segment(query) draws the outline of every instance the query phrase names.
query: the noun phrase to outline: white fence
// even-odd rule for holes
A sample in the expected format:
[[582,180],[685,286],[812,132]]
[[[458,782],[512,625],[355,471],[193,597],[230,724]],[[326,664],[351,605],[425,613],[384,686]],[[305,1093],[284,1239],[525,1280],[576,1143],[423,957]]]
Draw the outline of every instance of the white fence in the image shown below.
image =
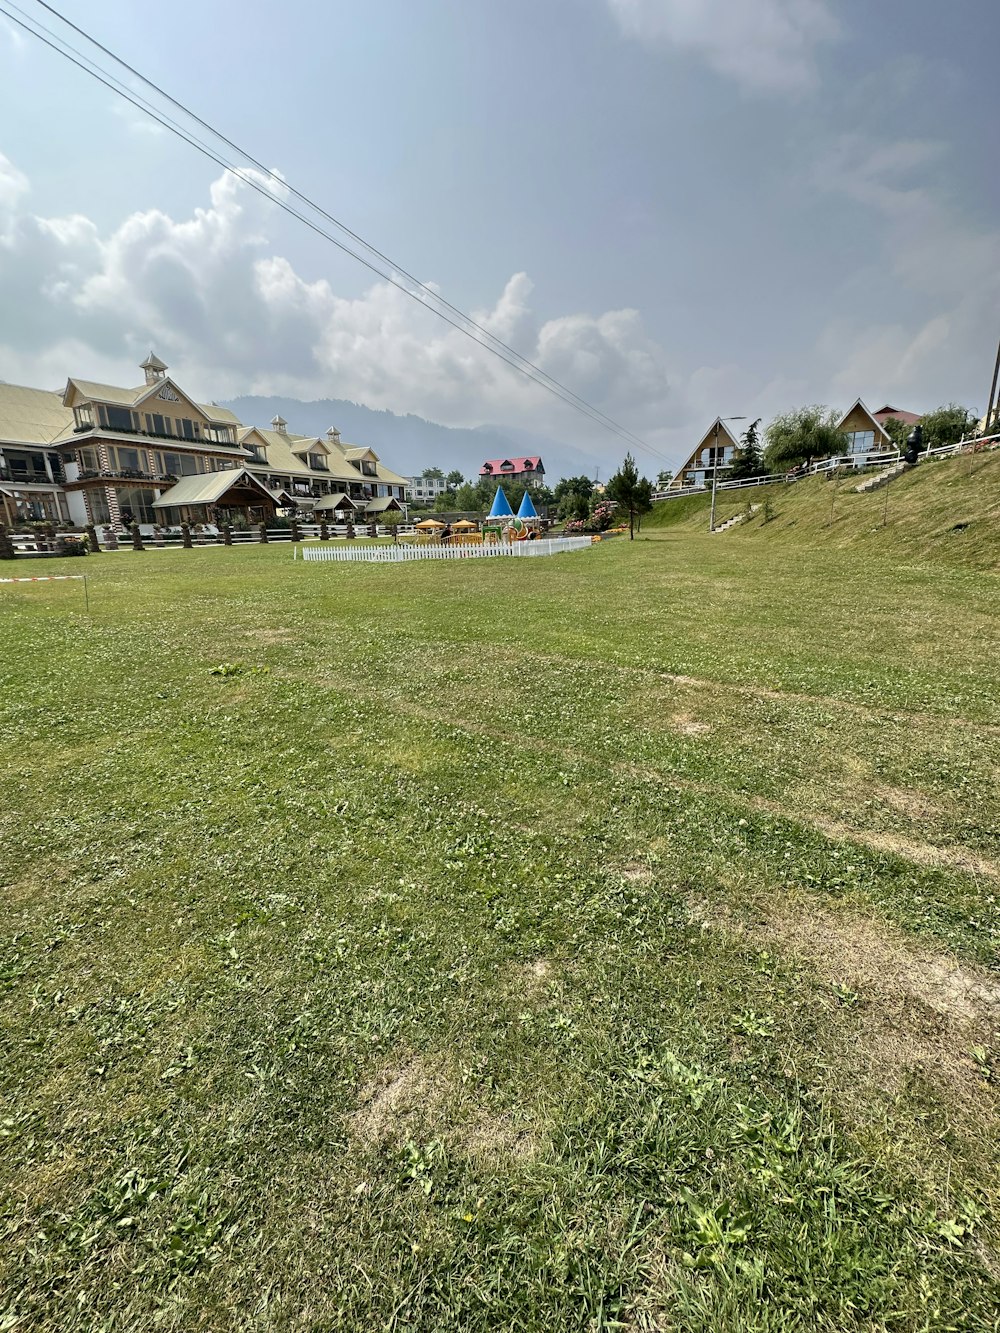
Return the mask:
[[373,545],[352,543],[332,545],[323,544],[301,546],[302,560],[315,562],[330,561],[372,563],[391,563],[421,560],[447,560],[501,557],[530,557],[551,555],[590,548],[593,544],[590,536],[476,545]]
[[[827,458],[812,464],[808,468],[796,469],[791,472],[737,480],[719,481],[716,489],[720,491],[775,484],[790,484],[805,477],[843,471],[855,471],[891,467],[904,456],[898,449]],[[922,451],[918,456],[918,462],[930,459],[941,459],[969,451],[1000,447],[1000,436],[991,436],[973,441],[965,441]],[[707,480],[705,485],[661,490],[654,493],[652,498],[657,501],[710,492],[712,488]]]

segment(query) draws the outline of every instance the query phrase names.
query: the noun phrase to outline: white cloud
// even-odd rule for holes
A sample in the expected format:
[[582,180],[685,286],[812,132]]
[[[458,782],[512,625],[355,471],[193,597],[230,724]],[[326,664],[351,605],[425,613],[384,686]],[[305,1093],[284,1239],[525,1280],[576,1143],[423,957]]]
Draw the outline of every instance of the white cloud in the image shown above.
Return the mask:
[[817,82],[816,54],[820,46],[838,36],[838,25],[824,0],[607,0],[624,33],[649,44],[666,46],[702,58],[718,73],[756,91],[794,93],[808,89]]
[[996,311],[1000,306],[1000,229],[983,224],[972,208],[952,202],[926,179],[926,170],[943,157],[945,145],[934,141],[873,141],[854,136],[842,138],[816,177],[829,191],[845,195],[875,214],[881,223],[882,247],[871,259],[896,291],[896,303],[916,312],[910,320],[895,318],[874,304],[854,317],[830,321],[819,339],[819,355],[829,368],[832,382],[845,395],[863,394],[912,400],[918,409],[932,407],[943,399],[965,396],[971,406],[984,410],[989,368],[996,335]]
[[[228,172],[211,184],[209,205],[180,221],[157,209],[135,212],[105,236],[86,217],[40,218],[24,210],[28,181],[0,156],[0,377],[46,383],[70,373],[96,377],[95,365],[121,382],[136,378],[136,362],[152,345],[191,390],[218,399],[247,393],[346,398],[459,426],[497,421],[566,434],[580,418],[386,281],[377,281],[357,297],[339,295],[326,279],[308,280],[272,249],[267,236],[274,216],[266,200]],[[638,311],[628,310],[540,319],[531,306],[532,284],[526,274],[514,274],[492,307],[476,313],[477,321],[581,395],[641,433],[659,431],[667,411],[678,411],[664,352],[645,332]],[[74,355],[56,368],[53,348]]]

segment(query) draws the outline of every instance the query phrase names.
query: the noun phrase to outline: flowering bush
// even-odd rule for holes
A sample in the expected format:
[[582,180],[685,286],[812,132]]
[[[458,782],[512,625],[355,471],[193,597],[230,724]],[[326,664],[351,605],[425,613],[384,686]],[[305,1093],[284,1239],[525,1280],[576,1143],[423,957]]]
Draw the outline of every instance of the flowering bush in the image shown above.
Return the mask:
[[588,522],[588,527],[590,531],[602,532],[609,528],[613,522],[616,514],[617,507],[615,503],[605,499],[594,507]]
[[572,519],[565,522],[563,530],[564,535],[574,535],[600,533],[605,531],[613,524],[617,511],[617,507],[614,502],[605,500],[600,502],[586,519]]

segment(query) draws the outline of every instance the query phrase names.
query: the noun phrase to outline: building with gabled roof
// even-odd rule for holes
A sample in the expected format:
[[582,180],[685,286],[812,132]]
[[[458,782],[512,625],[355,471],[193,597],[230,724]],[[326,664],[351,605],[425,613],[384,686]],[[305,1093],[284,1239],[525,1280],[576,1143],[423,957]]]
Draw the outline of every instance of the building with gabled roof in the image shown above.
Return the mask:
[[478,476],[502,480],[510,480],[527,486],[543,484],[545,470],[541,456],[535,456],[515,456],[508,458],[486,460],[480,467]]
[[[845,454],[862,454],[894,449],[895,445],[881,421],[867,407],[859,397],[839,421],[836,428],[845,438],[846,445]],[[896,415],[893,411],[888,415]]]
[[740,445],[727,423],[718,416],[667,485],[667,491],[707,486],[716,472],[723,477],[731,468]]
[[[197,521],[220,516],[217,511],[233,510],[256,522],[293,503],[307,512],[321,497],[347,495],[352,513],[364,512],[369,504],[388,500],[403,508],[406,480],[386,467],[372,449],[343,445],[334,427],[325,439],[291,434],[283,417],[274,418],[271,430],[245,426],[231,410],[195,400],[169,374],[166,364],[151,351],[141,365],[145,382],[131,389],[70,377],[61,393],[0,383],[0,522],[16,525],[34,521],[115,527],[155,524],[166,516]],[[217,483],[214,473],[244,471],[242,485]],[[212,478],[203,484],[189,479]],[[392,506],[379,504],[373,513]]]
[[896,408],[887,404],[871,414],[883,427],[889,419],[896,419],[910,426],[914,426],[920,422],[922,418],[920,414]]
[[[272,429],[246,427],[241,430],[240,443],[249,455],[245,467],[273,492],[286,491],[304,512],[317,508],[323,502],[321,512],[343,512],[345,516],[383,512],[392,506],[403,510],[407,480],[388,468],[372,448],[342,444],[337,428],[329,428],[326,439],[290,433],[283,418],[277,417],[272,422]],[[328,503],[330,496],[344,496],[344,502],[333,507]]]

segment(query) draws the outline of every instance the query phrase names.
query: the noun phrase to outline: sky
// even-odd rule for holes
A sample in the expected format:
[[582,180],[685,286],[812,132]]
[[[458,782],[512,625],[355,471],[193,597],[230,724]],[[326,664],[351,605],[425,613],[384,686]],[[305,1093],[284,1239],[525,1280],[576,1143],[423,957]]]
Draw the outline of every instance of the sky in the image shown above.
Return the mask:
[[[178,0],[154,8],[120,0],[61,0],[55,7],[360,235],[651,447],[636,454],[649,475],[683,458],[718,414],[763,417],[814,401],[845,410],[858,397],[920,412],[952,399],[984,411],[1000,326],[1000,174],[998,161],[1000,6],[989,0],[565,0],[284,0]],[[524,379],[280,210],[273,179],[257,193],[0,16],[0,380],[55,388],[71,375],[130,385],[151,346],[188,390],[220,402],[247,393],[347,399],[456,426],[511,425],[559,439],[584,467],[615,465],[626,445]],[[70,36],[35,0],[15,0],[21,10]]]

